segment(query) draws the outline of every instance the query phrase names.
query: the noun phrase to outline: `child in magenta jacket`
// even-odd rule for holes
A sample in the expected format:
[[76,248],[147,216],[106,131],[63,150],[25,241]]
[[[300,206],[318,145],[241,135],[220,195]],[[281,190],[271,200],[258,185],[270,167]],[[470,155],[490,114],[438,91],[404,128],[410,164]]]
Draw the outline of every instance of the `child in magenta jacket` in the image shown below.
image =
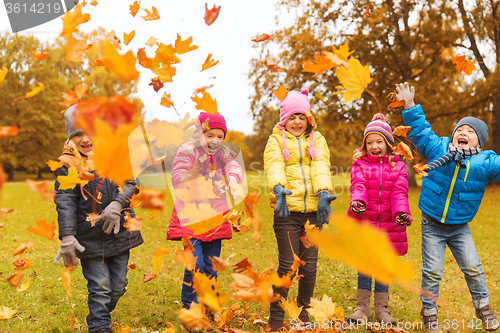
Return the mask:
[[[386,232],[398,254],[403,255],[407,253],[408,247],[406,231],[406,226],[410,225],[412,220],[409,209],[407,172],[404,163],[400,160],[399,155],[393,155],[394,139],[391,128],[387,123],[384,115],[377,113],[366,127],[362,146],[356,150],[353,157],[354,161],[351,172],[351,197],[349,215],[362,223],[370,223],[382,231]],[[365,276],[358,272],[357,306],[354,313],[346,317],[350,321],[361,320],[363,316],[369,317],[369,305],[371,293],[371,277]],[[388,308],[389,297],[388,292],[389,286],[375,281],[374,297],[375,301],[375,312],[379,321],[386,323],[396,323],[395,319],[390,315]]]
[[[229,188],[223,185],[241,184],[243,180],[243,169],[235,159],[236,153],[222,144],[227,132],[226,123],[224,117],[218,113],[212,114],[201,112],[198,118],[199,122],[196,128],[193,141],[187,142],[180,146],[173,161],[171,177],[172,185],[176,188],[195,180],[196,175],[206,180],[210,179],[213,185],[213,195],[208,195],[209,199],[204,198],[202,194],[198,197],[188,198],[190,203],[194,203],[199,206],[204,203],[208,203],[212,209],[220,214],[226,213],[229,209],[226,197],[226,192]],[[195,250],[193,254],[196,258],[196,270],[211,277],[217,277],[217,273],[213,269],[210,257],[219,257],[221,252],[221,239],[232,239],[232,231],[229,223],[225,222],[204,233],[195,235],[193,230],[189,229],[187,225],[201,221],[191,221],[184,215],[190,215],[189,208],[183,199],[177,196],[167,233],[167,240],[180,240],[184,236],[189,236]],[[193,279],[191,271],[185,270],[182,288],[181,299],[184,308],[189,308],[192,302],[199,302],[192,286]],[[193,196],[202,193],[202,189],[192,192]],[[213,216],[204,216],[208,219]]]

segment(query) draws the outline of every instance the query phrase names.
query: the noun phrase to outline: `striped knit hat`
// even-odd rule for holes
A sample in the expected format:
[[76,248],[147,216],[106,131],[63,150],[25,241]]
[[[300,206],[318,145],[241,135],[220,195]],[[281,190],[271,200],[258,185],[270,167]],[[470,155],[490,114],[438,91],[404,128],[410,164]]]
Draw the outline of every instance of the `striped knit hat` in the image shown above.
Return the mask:
[[361,146],[364,147],[365,145],[366,138],[369,134],[373,134],[373,133],[381,135],[385,138],[386,142],[391,149],[395,148],[394,147],[394,139],[390,125],[386,121],[386,117],[380,113],[376,113],[373,117],[371,122],[367,125],[364,131],[363,145]]

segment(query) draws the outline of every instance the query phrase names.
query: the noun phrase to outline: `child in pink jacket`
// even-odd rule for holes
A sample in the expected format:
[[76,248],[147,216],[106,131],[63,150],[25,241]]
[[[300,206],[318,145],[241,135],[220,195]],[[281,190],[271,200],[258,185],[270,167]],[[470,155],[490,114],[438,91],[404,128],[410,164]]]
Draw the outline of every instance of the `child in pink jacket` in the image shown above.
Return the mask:
[[[408,200],[408,188],[407,173],[405,165],[393,151],[394,145],[394,139],[391,128],[387,123],[384,115],[379,113],[374,115],[373,119],[365,128],[362,147],[358,148],[354,153],[354,160],[351,172],[351,197],[349,215],[363,223],[370,223],[382,231],[386,232],[399,255],[407,254],[408,247],[406,229],[411,223],[412,219],[410,215]],[[369,317],[369,307],[371,292],[371,278],[358,273],[357,306],[354,313],[346,317],[350,321],[361,320],[363,316]],[[388,308],[389,297],[388,292],[389,286],[375,281],[374,295],[375,303],[375,312],[378,320],[384,323],[396,323],[395,319],[390,315]]]
[[[193,254],[196,258],[196,270],[211,277],[217,277],[217,273],[213,269],[210,257],[219,257],[221,252],[221,239],[232,239],[232,231],[229,223],[225,222],[202,234],[195,234],[193,230],[188,228],[189,225],[214,216],[202,216],[199,221],[185,216],[192,216],[193,204],[199,207],[208,204],[212,211],[223,214],[229,211],[226,195],[227,185],[234,184],[241,184],[243,180],[243,169],[235,159],[236,153],[223,145],[227,132],[226,123],[224,117],[218,113],[212,114],[201,112],[198,118],[199,121],[194,134],[195,140],[187,142],[180,146],[173,161],[171,177],[173,186],[177,189],[187,184],[193,184],[198,176],[206,184],[212,184],[213,193],[206,195],[201,188],[192,190],[188,198],[177,197],[167,232],[167,240],[180,240],[184,236],[189,236],[195,250]],[[191,271],[185,270],[182,288],[181,299],[184,308],[189,308],[192,302],[198,303],[197,296],[192,287],[193,278]]]

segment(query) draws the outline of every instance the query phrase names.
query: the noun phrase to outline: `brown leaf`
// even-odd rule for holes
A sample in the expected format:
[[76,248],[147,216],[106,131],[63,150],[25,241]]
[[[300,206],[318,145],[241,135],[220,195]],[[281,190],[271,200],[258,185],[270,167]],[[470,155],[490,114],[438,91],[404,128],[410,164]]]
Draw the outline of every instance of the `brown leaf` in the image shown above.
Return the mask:
[[150,83],[149,85],[154,87],[155,92],[158,92],[164,85],[164,83],[162,81],[157,78],[153,78]]
[[142,282],[145,283],[150,281],[154,279],[155,277],[156,279],[156,274],[152,273],[147,273],[143,275],[145,276],[144,277]]
[[135,263],[132,263],[128,265],[128,268],[132,269],[136,269],[136,267],[137,267]]
[[250,262],[249,263],[248,258],[241,259],[238,263],[234,264],[233,272],[238,273],[240,273],[252,268],[252,266]]
[[206,24],[209,26],[216,20],[219,14],[219,12],[221,8],[221,6],[217,7],[216,7],[215,3],[213,8],[209,10],[208,7],[207,2],[205,5],[205,14],[204,19]]
[[289,70],[287,68],[279,67],[269,54],[269,50],[268,53],[265,59],[264,63],[267,68],[272,72],[288,72]]
[[24,275],[24,273],[18,273],[8,278],[7,281],[11,286],[16,287],[18,286],[20,282]]

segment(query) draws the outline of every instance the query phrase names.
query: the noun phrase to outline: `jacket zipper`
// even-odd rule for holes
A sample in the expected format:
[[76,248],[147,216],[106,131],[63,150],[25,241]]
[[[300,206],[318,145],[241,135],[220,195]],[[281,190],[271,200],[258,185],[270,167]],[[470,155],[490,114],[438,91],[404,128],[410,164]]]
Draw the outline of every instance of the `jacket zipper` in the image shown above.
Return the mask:
[[306,196],[307,198],[307,187],[305,173],[302,166],[302,155],[300,139],[299,137],[296,137],[299,147],[299,157],[300,155],[299,163],[302,174],[305,189],[304,200],[303,198],[304,206],[304,213],[308,212],[307,211]]
[[379,197],[378,210],[377,227],[378,228],[379,228],[379,224],[381,212],[381,198],[382,180],[383,175],[382,170],[382,161],[383,157],[381,157],[380,160],[380,176],[379,193]]
[[464,182],[466,182],[469,171],[470,164],[470,160],[467,160],[467,166],[466,173],[464,178]]
[[441,223],[444,223],[446,219],[448,209],[454,187],[457,177],[459,169],[460,168],[458,164],[455,169],[454,175],[452,180],[450,188],[448,194],[444,210],[441,221]]

